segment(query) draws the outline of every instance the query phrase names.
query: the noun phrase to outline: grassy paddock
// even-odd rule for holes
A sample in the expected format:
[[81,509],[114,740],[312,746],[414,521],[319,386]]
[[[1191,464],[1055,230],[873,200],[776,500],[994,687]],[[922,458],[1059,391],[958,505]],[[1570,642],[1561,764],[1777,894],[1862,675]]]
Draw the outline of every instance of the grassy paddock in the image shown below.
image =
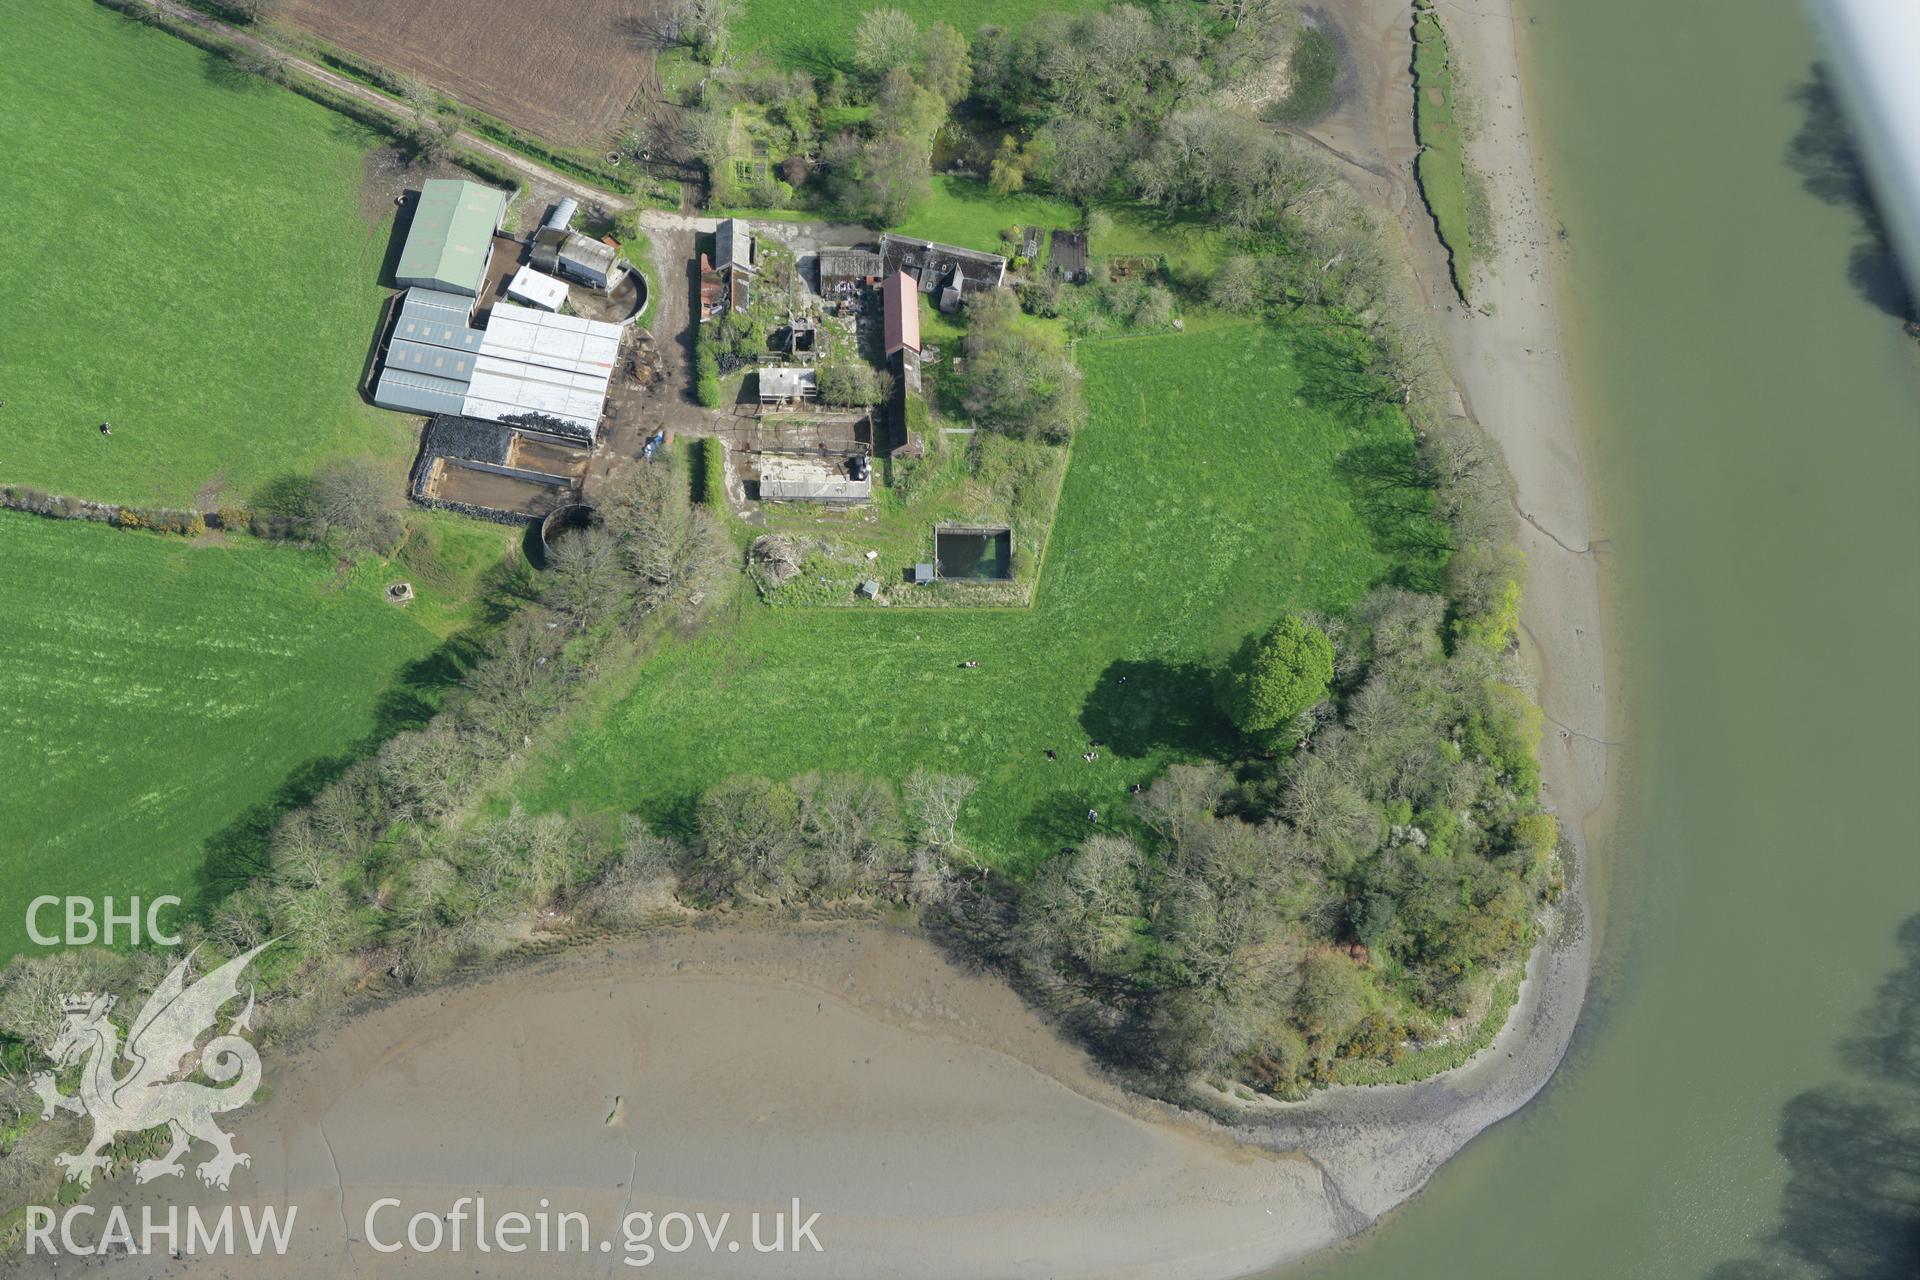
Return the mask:
[[[9,556],[0,587],[0,735],[7,744],[8,782],[0,791],[0,823],[9,847],[0,884],[0,956],[25,945],[22,905],[35,894],[177,894],[192,902],[233,874],[246,874],[263,824],[375,737],[424,719],[454,671],[443,652],[447,634],[468,620],[476,585],[499,563],[513,532],[444,517],[415,521],[397,564],[342,568],[330,555],[247,541],[204,546],[96,525],[0,513],[0,541]],[[401,577],[412,583],[418,598],[404,610],[383,601],[384,584]]]
[[[757,52],[782,65],[819,71],[851,68],[851,37],[865,11],[885,6],[874,0],[820,0],[800,6],[781,0],[746,0],[743,13],[733,28],[733,48],[740,53]],[[923,26],[942,20],[970,38],[983,26],[1015,27],[1030,20],[1037,10],[1030,0],[902,0],[891,6],[904,10]],[[1107,7],[1108,0],[1049,0],[1046,8],[1073,12]]]
[[[968,773],[981,781],[962,826],[982,859],[1021,868],[1084,835],[1089,807],[1112,817],[1124,811],[1128,787],[1173,761],[1215,754],[1229,744],[1208,696],[1208,670],[1243,634],[1289,608],[1343,609],[1383,578],[1432,574],[1424,516],[1385,517],[1356,462],[1412,448],[1405,421],[1393,412],[1350,412],[1308,387],[1323,354],[1301,352],[1284,332],[1244,324],[1191,334],[1081,344],[1092,420],[1076,440],[1034,606],[1026,610],[789,610],[744,603],[721,626],[695,638],[663,640],[620,703],[534,770],[524,795],[532,807],[637,810],[672,828],[686,823],[696,794],[727,774],[851,770],[899,778],[916,764]],[[1095,764],[1080,759],[1090,738],[1106,742]]]
[[[877,487],[871,510],[820,511],[809,504],[770,504],[763,509],[761,531],[789,535],[808,550],[803,572],[767,596],[776,605],[882,608],[903,606],[974,607],[1027,603],[1043,559],[1069,451],[1064,448],[984,433],[974,437],[941,435],[938,419],[927,419],[927,455],[920,460],[892,462],[893,484]],[[903,585],[912,564],[933,559],[933,527],[938,524],[1009,525],[1013,532],[1012,583],[939,583],[923,589]],[[885,588],[886,605],[868,605],[855,594],[859,582],[878,579]]]
[[1055,198],[1022,192],[1004,196],[994,194],[982,181],[941,174],[932,180],[933,197],[895,230],[902,234],[994,253],[1008,252],[1000,233],[1017,224],[1071,229],[1080,226],[1082,214],[1077,207]]
[[1464,299],[1470,294],[1472,258],[1469,227],[1470,221],[1463,132],[1456,117],[1455,80],[1446,36],[1434,11],[1423,6],[1414,17],[1414,73],[1416,97],[1415,124],[1421,151],[1415,163],[1420,187],[1435,222],[1439,237],[1449,254],[1454,285]]
[[[186,505],[206,486],[224,484],[244,493],[267,479],[340,455],[373,455],[400,473],[410,441],[404,420],[365,405],[355,393],[384,295],[377,283],[391,222],[383,212],[363,219],[355,201],[372,132],[172,37],[91,4],[28,4],[12,12],[0,53],[10,144],[0,209],[13,238],[0,266],[9,319],[0,330],[0,388],[4,478],[94,499]],[[104,419],[116,426],[110,441],[93,430]]]
[[[1084,217],[1079,207],[1047,195],[1021,192],[999,197],[977,179],[938,174],[932,181],[934,196],[895,231],[999,254],[1008,251],[1000,233],[1015,224],[1070,229],[1080,228]],[[1105,201],[1099,207],[1110,223],[1109,230],[1089,245],[1091,256],[1162,256],[1177,273],[1208,275],[1227,253],[1227,234],[1222,228],[1192,216],[1172,215],[1135,201]]]

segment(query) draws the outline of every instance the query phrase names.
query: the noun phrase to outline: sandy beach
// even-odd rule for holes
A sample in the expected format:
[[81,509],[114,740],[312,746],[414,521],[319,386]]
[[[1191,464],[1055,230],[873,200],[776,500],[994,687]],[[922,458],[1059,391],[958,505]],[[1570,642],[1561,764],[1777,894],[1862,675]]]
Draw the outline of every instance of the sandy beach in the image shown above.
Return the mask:
[[[868,924],[669,931],[397,1002],[349,1023],[326,1044],[270,1070],[271,1098],[236,1118],[240,1145],[254,1157],[227,1194],[182,1185],[111,1189],[114,1202],[298,1205],[292,1249],[284,1259],[124,1260],[109,1269],[124,1275],[500,1275],[499,1262],[464,1251],[382,1253],[367,1236],[367,1210],[387,1196],[403,1205],[378,1222],[391,1239],[415,1210],[444,1215],[464,1196],[485,1193],[488,1213],[582,1212],[609,1250],[515,1256],[513,1274],[618,1275],[631,1270],[617,1227],[634,1210],[736,1215],[783,1210],[796,1196],[818,1219],[822,1253],[691,1249],[655,1259],[658,1268],[686,1276],[1148,1277],[1218,1280],[1260,1272],[1358,1233],[1416,1192],[1465,1142],[1534,1098],[1565,1054],[1586,990],[1592,951],[1592,917],[1579,877],[1532,958],[1516,1011],[1492,1048],[1459,1070],[1419,1085],[1331,1089],[1305,1103],[1252,1105],[1231,1129],[1124,1093],[997,980],[960,969],[916,933]],[[1449,0],[1439,8],[1484,120],[1469,153],[1490,181],[1502,243],[1468,310],[1456,297],[1413,179],[1405,0],[1356,0],[1328,14],[1345,52],[1340,109],[1307,134],[1334,154],[1401,237],[1455,369],[1460,405],[1500,443],[1514,476],[1519,537],[1529,557],[1522,644],[1550,724],[1541,749],[1549,798],[1584,865],[1607,798],[1610,740],[1598,533],[1569,393],[1555,292],[1556,245],[1536,182],[1515,19],[1503,3]]]
[[383,1253],[417,1211],[438,1219],[464,1196],[485,1195],[487,1214],[579,1211],[614,1250],[531,1253],[514,1260],[513,1274],[618,1275],[633,1269],[619,1225],[631,1212],[729,1214],[742,1233],[752,1213],[817,1212],[821,1250],[770,1254],[699,1248],[655,1260],[674,1275],[808,1277],[1220,1277],[1244,1274],[1342,1235],[1311,1161],[1248,1146],[1116,1089],[996,979],[962,971],[917,934],[868,924],[672,931],[609,948],[592,948],[483,982],[411,997],[352,1021],[328,1043],[272,1073],[273,1097],[237,1123],[238,1144],[253,1157],[227,1194],[177,1182],[114,1189],[113,1203],[217,1207],[229,1203],[297,1207],[291,1247],[283,1259],[122,1260],[116,1275],[465,1276],[501,1273],[475,1250]]

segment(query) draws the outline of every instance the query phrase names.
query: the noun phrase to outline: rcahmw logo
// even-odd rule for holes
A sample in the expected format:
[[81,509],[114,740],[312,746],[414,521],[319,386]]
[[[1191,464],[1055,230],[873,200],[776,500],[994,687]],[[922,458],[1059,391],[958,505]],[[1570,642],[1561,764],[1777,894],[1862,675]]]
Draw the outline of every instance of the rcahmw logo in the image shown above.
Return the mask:
[[28,1206],[25,1235],[25,1253],[81,1256],[119,1254],[178,1256],[287,1253],[298,1206],[287,1206],[283,1219],[275,1207],[224,1206],[214,1213],[204,1213],[196,1206],[142,1206],[137,1221],[119,1204],[103,1210],[80,1203],[57,1213],[51,1206]]
[[[215,1027],[222,1007],[239,997],[239,976],[271,941],[232,959],[190,986],[186,977],[193,951],[172,968],[133,1021],[123,1049],[111,1015],[113,996],[74,992],[64,997],[65,1023],[48,1054],[59,1069],[80,1064],[77,1094],[60,1093],[53,1072],[39,1072],[30,1083],[43,1102],[43,1120],[62,1110],[89,1117],[94,1124],[90,1139],[82,1151],[56,1156],[68,1179],[89,1187],[95,1171],[110,1164],[106,1152],[118,1135],[167,1127],[172,1143],[164,1155],[135,1164],[136,1182],[184,1174],[180,1159],[197,1140],[214,1148],[211,1156],[195,1168],[202,1182],[225,1190],[234,1168],[251,1162],[213,1118],[245,1105],[260,1084],[259,1054],[241,1033],[250,1029],[255,1006],[251,991],[243,1011],[219,1034],[200,1045],[200,1036]],[[186,1058],[198,1050],[199,1071],[224,1089],[174,1077]]]

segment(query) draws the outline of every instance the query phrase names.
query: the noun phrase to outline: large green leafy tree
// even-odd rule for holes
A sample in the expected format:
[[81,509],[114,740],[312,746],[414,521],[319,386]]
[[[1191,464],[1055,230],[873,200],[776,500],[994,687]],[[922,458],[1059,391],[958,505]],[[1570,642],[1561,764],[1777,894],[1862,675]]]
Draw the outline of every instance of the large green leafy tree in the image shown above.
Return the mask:
[[1222,711],[1244,732],[1259,734],[1280,729],[1325,697],[1333,675],[1333,648],[1325,632],[1294,615],[1287,615],[1266,632],[1249,636],[1217,678],[1216,697]]

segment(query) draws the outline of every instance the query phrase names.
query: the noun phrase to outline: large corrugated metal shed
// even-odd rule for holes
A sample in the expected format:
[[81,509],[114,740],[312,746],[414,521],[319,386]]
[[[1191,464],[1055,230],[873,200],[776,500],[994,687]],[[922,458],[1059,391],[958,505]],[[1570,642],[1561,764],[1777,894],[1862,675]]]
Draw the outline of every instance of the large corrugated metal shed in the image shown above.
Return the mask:
[[524,419],[548,419],[591,440],[595,438],[608,387],[617,360],[622,330],[616,325],[501,303],[493,307],[462,411],[468,416],[506,422]]
[[376,404],[395,411],[431,415],[460,413],[468,391],[468,383],[464,380],[408,372],[389,366],[383,370],[372,396]]
[[574,316],[562,315],[510,304],[498,304],[492,309],[481,354],[592,373],[609,378],[617,360],[622,331],[618,325]]
[[497,422],[522,423],[593,441],[619,351],[623,330],[617,325],[499,302],[491,309],[488,328],[478,332],[446,319],[450,315],[464,321],[464,308],[448,304],[449,296],[416,289],[407,296],[374,393],[375,404],[403,412],[458,415]]
[[475,353],[432,344],[395,339],[389,345],[386,361],[387,369],[465,381],[471,377],[477,357]]
[[467,382],[484,334],[468,325],[474,299],[417,287],[404,294],[372,398],[377,405],[400,412],[427,414],[458,413],[466,395]]
[[482,356],[468,387],[461,411],[468,416],[506,422],[524,419],[549,419],[590,440],[594,437],[605,399],[606,379]]
[[417,341],[460,350],[478,351],[483,334],[469,325],[474,298],[414,287],[405,294],[392,336],[394,340]]
[[401,286],[421,286],[464,295],[477,295],[485,276],[493,235],[505,213],[506,193],[462,179],[429,179],[423,185],[395,274]]

